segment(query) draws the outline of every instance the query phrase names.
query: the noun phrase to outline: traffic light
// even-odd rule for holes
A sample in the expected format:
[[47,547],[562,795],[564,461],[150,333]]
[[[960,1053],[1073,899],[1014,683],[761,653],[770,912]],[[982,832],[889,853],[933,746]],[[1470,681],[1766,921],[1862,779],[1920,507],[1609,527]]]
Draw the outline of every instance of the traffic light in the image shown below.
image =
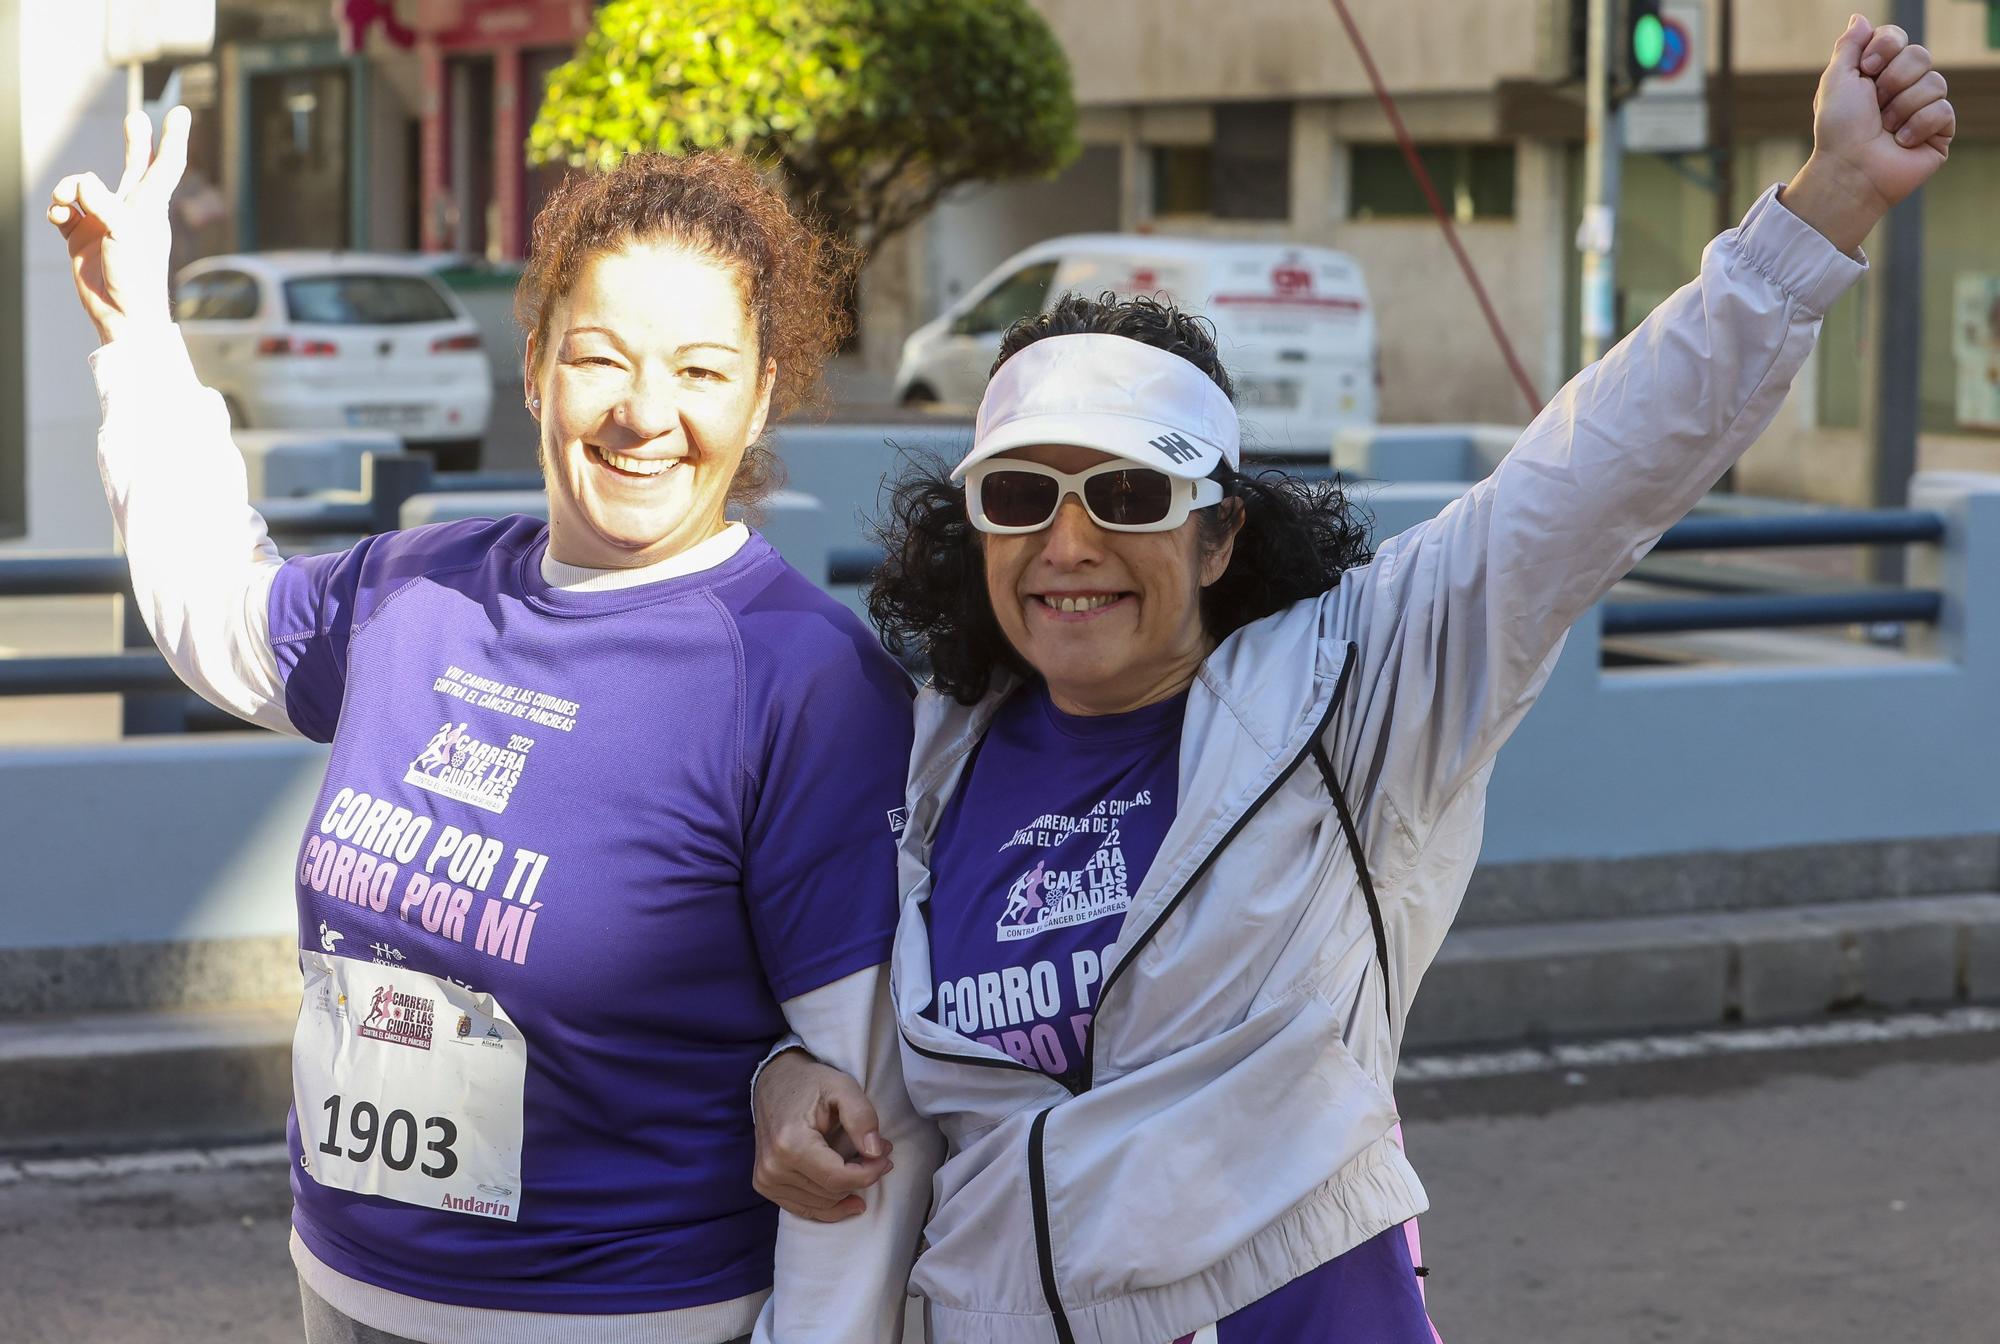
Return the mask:
[[[1645,80],[1676,75],[1692,57],[1686,23],[1667,14],[1665,0],[1596,0],[1606,7],[1610,29],[1609,72],[1612,102],[1617,103],[1636,93]],[[1588,71],[1588,17],[1595,0],[1570,0],[1567,75],[1572,81],[1585,79]],[[1676,7],[1685,10],[1689,0],[1680,0]],[[1989,0],[1999,11],[2000,0]]]
[[1673,60],[1668,27],[1662,15],[1662,0],[1624,0],[1624,42],[1626,84],[1635,90],[1644,79],[1662,72]]

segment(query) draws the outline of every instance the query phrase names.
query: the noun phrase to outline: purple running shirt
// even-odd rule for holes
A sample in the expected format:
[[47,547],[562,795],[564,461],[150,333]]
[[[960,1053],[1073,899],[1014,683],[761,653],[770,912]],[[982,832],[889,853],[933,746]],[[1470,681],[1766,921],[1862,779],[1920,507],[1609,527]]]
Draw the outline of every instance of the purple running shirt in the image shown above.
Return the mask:
[[[313,1255],[342,1274],[419,1299],[477,1307],[579,1314],[647,1313],[724,1302],[771,1286],[777,1210],[752,1191],[751,1074],[786,1025],[779,1003],[886,960],[896,916],[894,850],[911,738],[909,682],[864,626],[753,535],[733,557],[706,571],[617,591],[558,591],[540,577],[547,526],[518,518],[445,524],[369,538],[345,553],[287,561],[269,598],[271,634],[293,723],[333,751],[301,852],[297,900],[302,950],[434,976],[497,998],[527,1043],[520,1105],[520,1191],[513,1221],[335,1188],[300,1169],[320,1154],[322,1116],[292,1116],[294,1227]],[[452,1023],[418,1012],[385,1029],[436,1053],[395,1055],[433,1069],[450,1063]],[[388,1127],[380,1151],[407,1160]]]
[[[1040,680],[1018,690],[997,713],[940,820],[931,860],[933,883],[927,907],[935,993],[930,1013],[936,1021],[1056,1078],[1080,1076],[1104,953],[1121,930],[1125,909],[1150,867],[1176,814],[1180,744],[1186,694],[1117,716],[1074,716],[1057,709]],[[1402,1227],[1389,1229],[1199,1333],[1172,1344],[1430,1344],[1433,1339]]]

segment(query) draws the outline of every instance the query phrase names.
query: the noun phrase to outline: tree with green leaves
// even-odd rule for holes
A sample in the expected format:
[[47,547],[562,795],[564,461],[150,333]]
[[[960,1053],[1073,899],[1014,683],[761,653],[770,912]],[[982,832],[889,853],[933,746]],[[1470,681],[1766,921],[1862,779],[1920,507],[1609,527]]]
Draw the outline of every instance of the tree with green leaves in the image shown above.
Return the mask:
[[528,142],[531,160],[608,168],[632,152],[725,149],[775,166],[796,208],[813,223],[850,241],[865,257],[934,208],[948,192],[967,183],[1057,172],[1079,152],[1068,64],[1052,32],[1026,0],[612,0],[601,7],[576,57],[552,73]]

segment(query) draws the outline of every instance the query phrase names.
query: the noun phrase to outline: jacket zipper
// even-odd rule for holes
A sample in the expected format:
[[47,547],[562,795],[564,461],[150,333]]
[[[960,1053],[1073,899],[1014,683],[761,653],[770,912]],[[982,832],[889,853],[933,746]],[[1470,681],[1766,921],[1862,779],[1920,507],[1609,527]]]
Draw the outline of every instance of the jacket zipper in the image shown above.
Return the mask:
[[902,1034],[904,1043],[914,1052],[925,1057],[944,1062],[982,1067],[1008,1069],[1031,1073],[1044,1078],[1049,1076],[1042,1071],[1006,1057],[992,1058],[937,1050],[918,1044],[904,1030]]
[[[1080,1087],[1065,1083],[1076,1096],[1091,1088],[1094,1076],[1094,1042],[1106,995],[1228,845],[1314,751],[1339,709],[1359,648],[1350,642],[1326,712],[1308,739],[1308,744],[1286,765],[1208,853],[1136,941],[1100,987],[1096,1007],[1084,1044],[1084,1064]],[[1031,1126],[1028,1145],[1029,1182],[1038,1260],[1044,1294],[1053,1318],[1059,1344],[1075,1344],[1056,1280],[1044,1164],[1044,1131],[1052,1107],[1038,1113]]]
[[1279,789],[1313,753],[1339,709],[1359,648],[1351,642],[1327,709],[1306,745],[1259,795],[1203,859],[1132,946],[1099,988],[1096,1009],[1086,1035],[1081,1086],[1071,1090],[1076,1093],[1089,1090],[1094,1080],[1094,1046],[1097,1027],[1102,1018],[1104,1001],[1129,967],[1217,859]]
[[1040,1278],[1045,1297],[1051,1308],[1058,1344],[1074,1344],[1074,1336],[1061,1303],[1055,1272],[1043,1156],[1046,1124],[1052,1107],[1037,1114],[1031,1126],[1028,1144],[1030,1190]]

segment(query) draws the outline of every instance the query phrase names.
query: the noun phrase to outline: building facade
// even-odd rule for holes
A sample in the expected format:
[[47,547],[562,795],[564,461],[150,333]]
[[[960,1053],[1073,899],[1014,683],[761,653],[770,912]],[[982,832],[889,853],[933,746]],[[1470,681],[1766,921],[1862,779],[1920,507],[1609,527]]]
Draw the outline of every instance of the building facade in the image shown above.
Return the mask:
[[549,72],[572,57],[596,7],[588,0],[420,0],[411,11],[422,63],[421,239],[424,249],[467,253],[497,262],[524,258],[533,215],[564,175],[561,167],[533,167],[526,162],[525,145]]
[[113,538],[93,454],[98,415],[88,360],[97,340],[77,304],[63,241],[45,219],[51,192],[62,175],[91,169],[115,183],[120,157],[125,82],[104,64],[104,6],[57,7],[25,0],[0,0],[0,66],[12,76],[0,84],[0,181],[7,203],[0,227],[0,543],[43,549],[108,549]]
[[[938,212],[889,264],[910,305],[901,315],[870,305],[869,359],[892,368],[901,332],[931,317],[1017,248],[1060,232],[1093,229],[1286,239],[1344,249],[1363,265],[1378,309],[1384,421],[1524,421],[1529,411],[1404,161],[1388,119],[1331,4],[1237,0],[1223,22],[1205,0],[1035,0],[1070,55],[1085,156],[1054,183],[1005,184],[969,193]],[[1570,68],[1573,0],[1352,0],[1350,8],[1539,396],[1547,397],[1577,368],[1578,261],[1574,241],[1582,206],[1583,105]],[[1987,221],[2000,179],[2000,66],[1987,5],[1975,0],[1931,0],[1926,39],[1951,81],[1961,125],[1949,168],[1926,191],[1922,465],[2000,468],[2000,236]],[[1787,179],[1809,152],[1814,82],[1852,7],[1846,0],[1734,0],[1733,170],[1727,210],[1718,207],[1715,162],[1707,153],[1625,156],[1617,275],[1620,327],[1627,330],[1690,275],[1721,217],[1735,218],[1766,185]],[[1868,282],[1830,313],[1821,346],[1781,417],[1739,473],[1740,488],[1838,502],[1863,502],[1871,480],[1863,438]],[[1716,64],[1721,0],[1705,0],[1710,114],[1719,112]]]

